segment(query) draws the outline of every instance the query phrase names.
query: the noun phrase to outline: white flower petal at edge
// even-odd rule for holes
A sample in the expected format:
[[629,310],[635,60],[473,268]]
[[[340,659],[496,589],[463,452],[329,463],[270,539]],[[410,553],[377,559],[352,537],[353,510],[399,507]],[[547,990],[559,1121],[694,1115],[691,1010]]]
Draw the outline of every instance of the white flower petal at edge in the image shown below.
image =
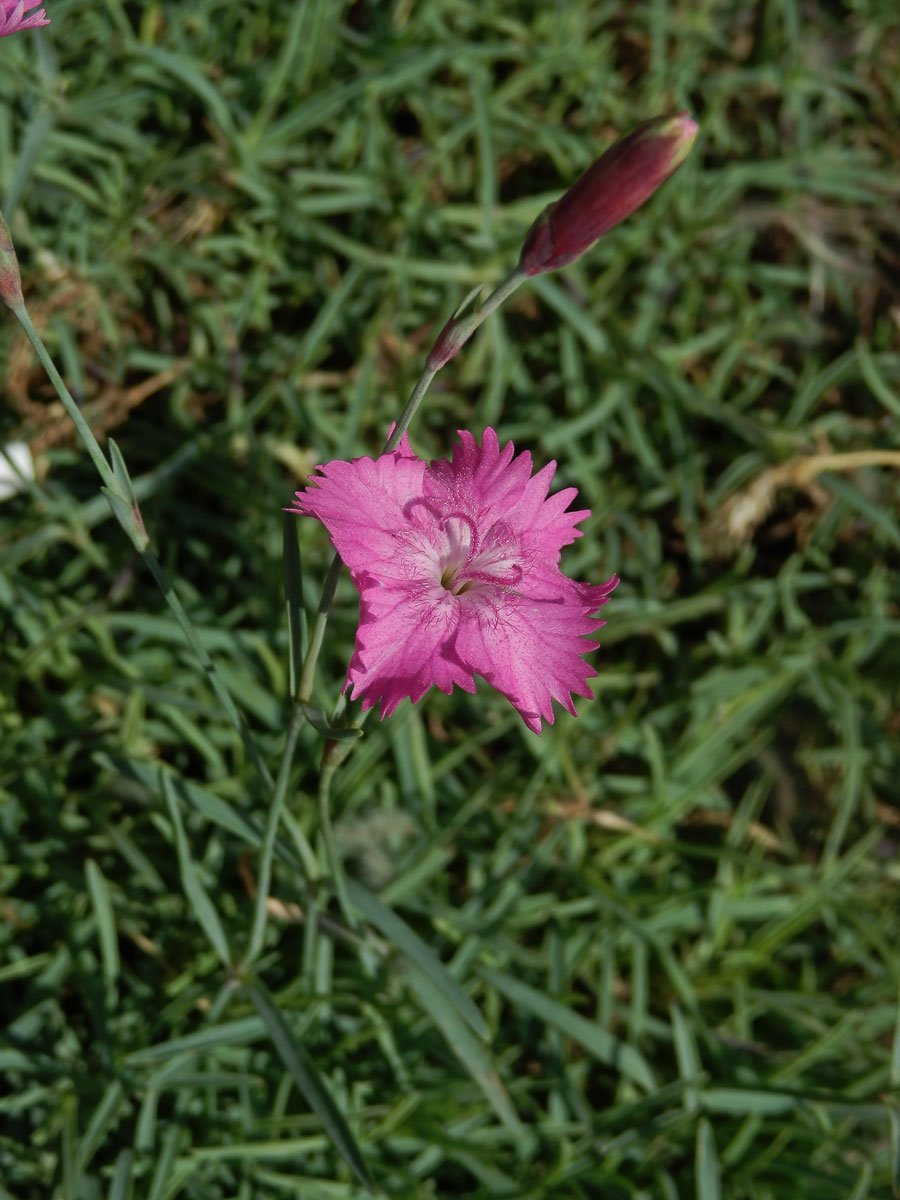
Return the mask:
[[477,673],[511,701],[531,731],[541,733],[541,721],[554,722],[553,699],[575,715],[572,695],[592,696],[586,680],[598,673],[580,657],[598,644],[584,638],[605,623],[595,617],[618,582],[615,576],[598,586],[571,581],[559,569],[560,550],[582,534],[574,527],[589,515],[588,510],[566,511],[577,492],[572,488],[547,496],[556,466],[552,462],[533,476],[529,452],[516,456],[511,442],[501,449],[494,429],[487,428],[480,447],[472,433],[461,431],[451,459],[426,463],[415,456],[405,435],[396,451],[381,457],[329,462],[310,478],[314,486],[298,492],[290,511],[318,518],[326,527],[360,594],[360,622],[346,685],[367,709],[379,703],[382,717],[389,716],[405,696],[417,702],[432,685],[449,694],[454,685],[473,693]]
[[29,482],[35,479],[34,464],[29,446],[22,442],[12,442],[5,445],[0,452],[0,501],[5,500],[25,490]]

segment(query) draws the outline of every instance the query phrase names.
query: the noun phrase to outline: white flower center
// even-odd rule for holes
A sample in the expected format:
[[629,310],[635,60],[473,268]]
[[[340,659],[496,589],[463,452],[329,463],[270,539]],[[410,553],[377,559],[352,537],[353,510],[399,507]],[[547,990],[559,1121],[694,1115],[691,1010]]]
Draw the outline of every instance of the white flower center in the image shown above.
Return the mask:
[[461,596],[467,593],[485,593],[516,586],[524,574],[518,542],[506,522],[497,522],[481,536],[474,520],[465,513],[453,512],[443,518],[439,527],[446,544],[440,550],[438,560],[440,585],[453,596]]

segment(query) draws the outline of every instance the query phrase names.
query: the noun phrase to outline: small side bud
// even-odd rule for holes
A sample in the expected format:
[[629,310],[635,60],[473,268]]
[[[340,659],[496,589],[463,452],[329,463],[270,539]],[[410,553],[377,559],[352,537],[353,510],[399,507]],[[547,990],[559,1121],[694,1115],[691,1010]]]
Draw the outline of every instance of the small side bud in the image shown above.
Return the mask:
[[599,237],[642,205],[688,156],[698,132],[698,124],[686,113],[649,120],[615,143],[585,171],[561,198],[543,211],[532,226],[526,238],[519,260],[519,270],[529,276],[557,269],[579,258]]
[[436,371],[442,368],[460,349],[466,339],[460,335],[458,319],[454,315],[444,325],[426,359],[426,369],[430,371]]
[[430,371],[438,371],[454,356],[475,330],[479,322],[473,319],[478,314],[469,314],[468,321],[463,315],[482,290],[483,284],[478,284],[466,296],[442,328],[426,360],[426,369]]
[[0,211],[0,299],[13,310],[23,308],[24,300],[21,288],[21,279],[15,250],[10,232],[2,213]]

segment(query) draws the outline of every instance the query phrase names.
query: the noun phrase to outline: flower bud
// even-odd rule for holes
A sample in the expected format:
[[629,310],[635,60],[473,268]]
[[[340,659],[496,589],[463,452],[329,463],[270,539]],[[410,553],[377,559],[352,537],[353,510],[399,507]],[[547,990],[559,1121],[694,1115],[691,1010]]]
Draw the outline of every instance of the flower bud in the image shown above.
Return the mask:
[[12,309],[21,308],[24,304],[17,258],[9,229],[0,211],[0,299]]
[[460,329],[460,323],[454,315],[445,324],[441,330],[426,360],[426,369],[430,371],[436,371],[442,368],[458,351],[467,339],[468,334],[463,334]]
[[603,234],[638,208],[686,159],[698,132],[698,126],[687,113],[650,119],[615,143],[585,171],[560,199],[546,208],[532,226],[526,238],[519,260],[519,269],[527,276],[558,269],[578,258]]

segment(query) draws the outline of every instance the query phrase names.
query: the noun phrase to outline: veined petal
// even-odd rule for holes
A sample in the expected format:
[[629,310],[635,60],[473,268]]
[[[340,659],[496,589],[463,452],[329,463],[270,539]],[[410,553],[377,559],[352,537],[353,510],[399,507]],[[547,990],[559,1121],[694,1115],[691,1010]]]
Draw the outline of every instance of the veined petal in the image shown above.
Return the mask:
[[603,624],[593,614],[605,604],[618,581],[615,576],[598,586],[569,580],[558,568],[561,547],[580,535],[575,526],[590,513],[567,508],[577,494],[570,488],[548,495],[556,466],[552,462],[533,476],[530,454],[516,455],[511,442],[501,447],[495,431],[486,429],[480,443],[464,430],[450,460],[437,460],[427,467],[412,453],[405,437],[396,451],[380,458],[328,463],[297,498],[292,511],[317,517],[325,524],[360,593],[360,622],[346,685],[367,709],[379,703],[382,717],[389,716],[405,696],[417,702],[432,685],[448,693],[457,685],[472,693],[478,673],[510,699],[530,729],[539,734],[542,721],[554,722],[553,700],[574,714],[573,695],[591,696],[586,681],[596,673],[581,657],[598,645],[587,636]]
[[577,715],[571,694],[591,697],[586,681],[597,673],[580,655],[596,648],[598,643],[583,637],[605,624],[590,615],[575,584],[560,576],[565,586],[555,599],[511,598],[501,611],[462,622],[456,639],[456,648],[461,658],[511,701],[530,730],[540,734],[542,718],[552,724],[554,720],[552,700],[556,700],[572,714]]
[[520,537],[523,547],[558,562],[560,548],[582,535],[574,527],[589,514],[588,510],[564,511],[578,493],[572,487],[547,497],[557,464],[552,461],[531,477],[532,465],[531,454],[525,450],[516,457],[512,441],[501,448],[495,431],[489,427],[484,430],[481,447],[471,433],[459,430],[460,444],[454,448],[452,461],[442,460],[431,464],[425,480],[427,493],[440,501],[469,505],[486,528],[502,518]]
[[501,450],[495,431],[489,427],[484,432],[480,448],[473,434],[463,430],[457,432],[461,443],[453,447],[452,460],[437,460],[430,465],[426,481],[427,493],[439,501],[469,506],[478,513],[486,526],[506,516],[507,512],[519,497],[531,473],[531,458],[527,451],[514,460],[514,446],[510,441]]
[[415,515],[409,510],[422,496],[426,463],[413,455],[405,434],[398,449],[375,460],[365,456],[349,462],[336,460],[317,468],[320,474],[309,477],[316,486],[297,492],[295,501],[288,511],[317,517],[326,527],[340,556],[352,571],[369,571],[377,574],[377,562],[391,562],[395,552],[398,536],[415,526]]
[[41,0],[0,0],[0,38],[19,31],[39,27],[50,23],[43,8],[39,8],[37,12],[30,12],[37,7]]
[[382,718],[391,715],[401,700],[407,696],[416,703],[432,685],[449,694],[455,684],[469,692],[476,690],[473,675],[456,654],[455,643],[459,614],[459,604],[439,587],[431,595],[413,594],[401,586],[384,586],[363,580],[360,590],[360,618],[355,651],[348,670],[347,686],[352,687],[351,698],[363,697],[363,708],[368,709],[380,701]]

